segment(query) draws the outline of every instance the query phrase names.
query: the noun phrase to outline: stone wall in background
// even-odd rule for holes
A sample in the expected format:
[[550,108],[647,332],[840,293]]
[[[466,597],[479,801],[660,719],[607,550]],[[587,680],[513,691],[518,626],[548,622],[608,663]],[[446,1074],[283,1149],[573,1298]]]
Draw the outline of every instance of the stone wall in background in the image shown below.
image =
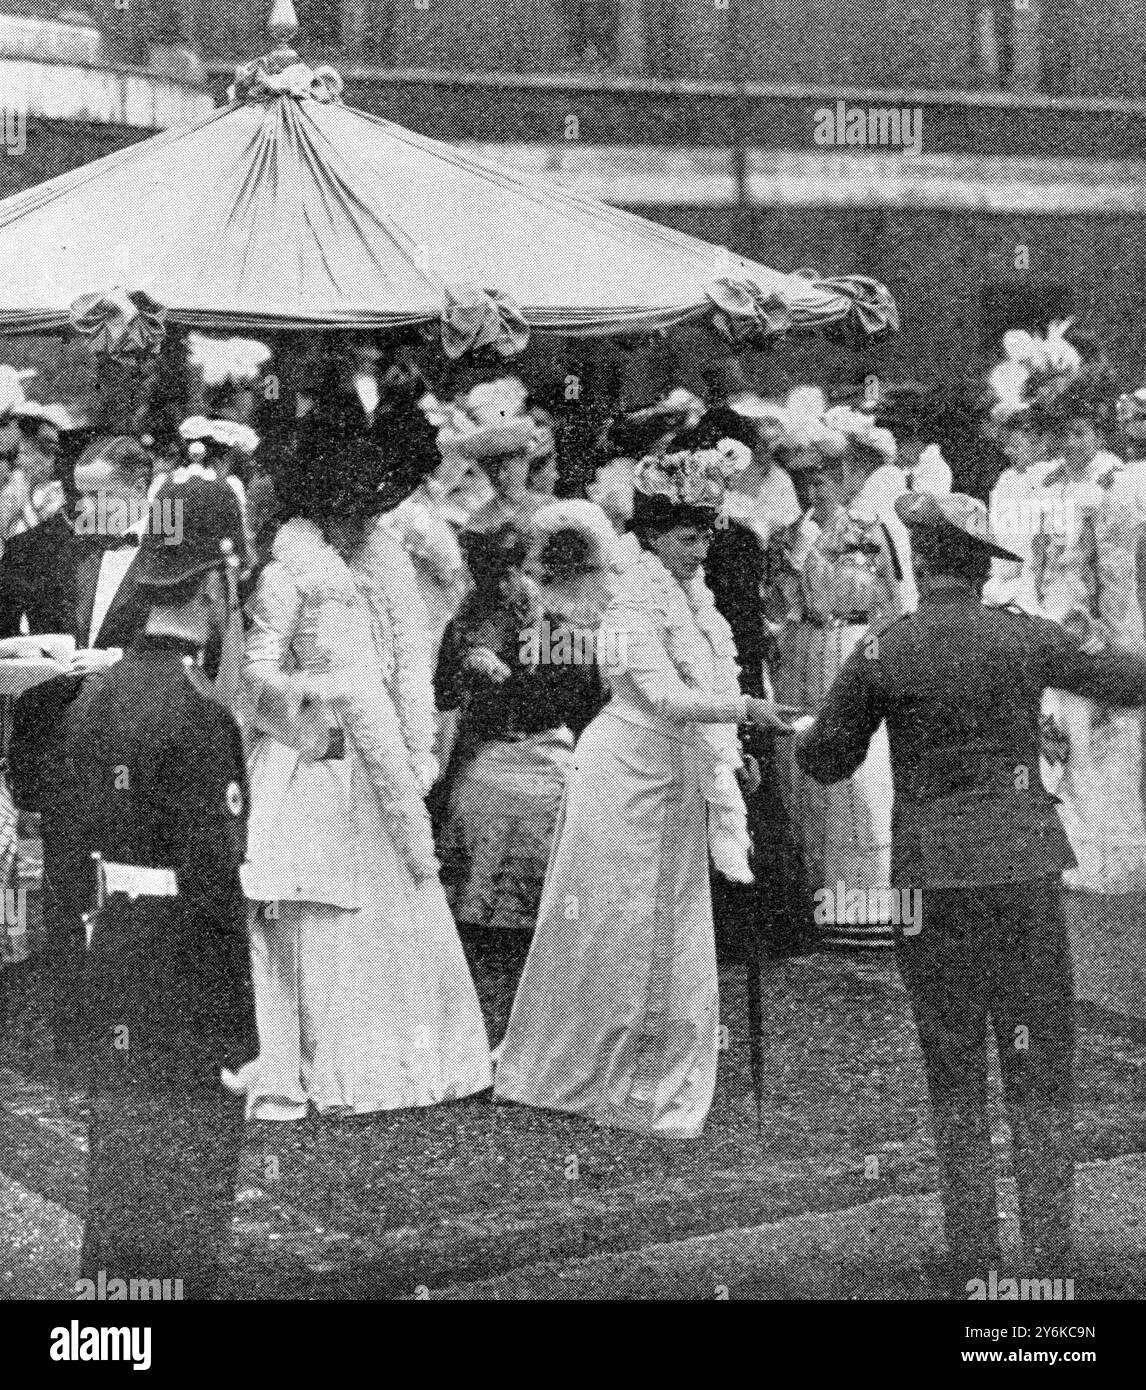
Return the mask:
[[[1042,90],[1059,96],[1136,96],[1146,55],[1146,0],[860,0],[617,0],[296,0],[305,51],[388,67],[525,74],[569,72],[689,79],[732,79],[739,73],[758,81],[894,88]],[[114,0],[97,0],[106,31],[173,33],[183,31],[210,57],[245,58],[266,50],[265,19],[270,6],[243,0],[133,0],[127,11],[114,9]]]

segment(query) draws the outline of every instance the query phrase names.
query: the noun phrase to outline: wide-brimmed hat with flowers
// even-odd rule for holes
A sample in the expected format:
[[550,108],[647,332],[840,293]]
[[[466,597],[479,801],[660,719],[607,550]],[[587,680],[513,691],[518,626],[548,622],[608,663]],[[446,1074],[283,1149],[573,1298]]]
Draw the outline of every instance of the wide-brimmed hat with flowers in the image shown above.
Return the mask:
[[817,416],[800,418],[800,412],[794,412],[789,434],[790,455],[785,458],[785,466],[791,471],[820,469],[831,466],[853,447],[864,448],[876,454],[885,463],[894,463],[898,453],[897,441],[889,429],[876,425],[871,415],[847,405],[835,405]]
[[672,506],[719,509],[723,502],[726,489],[733,478],[751,464],[751,450],[739,441],[724,438],[712,448],[685,450],[645,456],[637,464],[633,483],[637,493],[645,497],[662,499]]

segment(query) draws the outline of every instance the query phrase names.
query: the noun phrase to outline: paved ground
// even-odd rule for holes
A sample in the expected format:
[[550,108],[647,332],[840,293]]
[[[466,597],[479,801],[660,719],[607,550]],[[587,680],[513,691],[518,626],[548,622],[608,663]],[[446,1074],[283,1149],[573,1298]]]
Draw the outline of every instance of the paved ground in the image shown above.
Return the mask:
[[[638,1251],[526,1267],[493,1279],[459,1284],[438,1292],[420,1291],[416,1296],[457,1300],[648,1300],[931,1298],[937,1294],[927,1267],[943,1254],[941,1209],[935,1196],[885,1198],[848,1210],[794,1217],[768,1225],[650,1246]],[[1146,1292],[1146,1154],[1079,1168],[1076,1179],[1076,1231],[1078,1261],[1073,1292],[1075,1299],[1142,1299]],[[1012,1215],[1003,1226],[1004,1253],[1013,1257],[1018,1224]],[[1014,1184],[1005,1181],[1001,1196],[1014,1212]]]
[[[730,968],[723,976],[723,1006],[730,1037],[711,1118],[700,1140],[671,1144],[478,1098],[467,1102],[346,1122],[251,1126],[243,1159],[226,1293],[234,1298],[412,1296],[417,1289],[445,1289],[538,1266],[559,1270],[583,1255],[635,1251],[715,1233],[759,1228],[807,1213],[826,1213],[934,1192],[936,1181],[920,1062],[903,992],[890,960],[820,955],[770,964],[765,973],[766,1071],[762,1138],[757,1136],[747,1049],[742,971]],[[84,1114],[79,1099],[60,1096],[47,1081],[42,1002],[32,989],[15,999],[0,1053],[0,1203],[0,1231],[25,1244],[0,1264],[9,1297],[43,1296],[65,1276],[83,1205]],[[1084,1029],[1079,1046],[1079,1158],[1094,1161],[1146,1150],[1146,1039]],[[475,975],[493,1026],[507,1008],[513,981],[495,964],[478,960]],[[875,1280],[886,1296],[921,1296],[917,1275]],[[1002,1169],[1007,1165],[1007,1128],[997,1112],[994,1130]],[[741,1275],[738,1296],[777,1286]],[[777,1277],[795,1291],[790,1269]]]

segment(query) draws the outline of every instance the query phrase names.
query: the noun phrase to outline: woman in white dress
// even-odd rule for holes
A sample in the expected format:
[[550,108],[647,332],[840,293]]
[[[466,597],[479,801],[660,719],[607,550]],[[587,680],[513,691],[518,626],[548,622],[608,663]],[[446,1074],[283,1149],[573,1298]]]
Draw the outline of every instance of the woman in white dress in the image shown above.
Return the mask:
[[[1127,464],[1106,447],[1106,435],[1114,427],[1115,384],[1107,373],[1084,366],[1075,378],[1037,403],[1036,412],[1052,437],[1058,462],[1043,474],[1034,492],[1036,529],[1031,548],[1029,588],[1040,615],[1075,628],[1086,640],[1141,650],[1145,644],[1141,601],[1146,558],[1146,468],[1140,463]],[[1114,709],[1068,693],[1051,691],[1044,698],[1048,752],[1054,761],[1061,817],[1079,865],[1063,874],[1067,888],[1103,895],[1146,891],[1146,811],[1143,800],[1143,712]]]
[[714,1094],[718,1049],[718,998],[708,854],[720,873],[739,881],[751,881],[744,803],[737,778],[742,762],[735,725],[747,721],[785,729],[778,706],[740,695],[732,635],[703,579],[702,567],[728,475],[749,461],[747,448],[724,440],[716,450],[641,460],[634,527],[644,548],[624,574],[599,632],[612,698],[578,741],[564,796],[536,930],[496,1069],[495,1097],[537,1107],[579,1113],[599,1124],[688,1138],[700,1133]]
[[1021,557],[1019,561],[993,559],[990,577],[983,591],[984,602],[1000,606],[1013,603],[1033,613],[1038,608],[1030,588],[1032,576],[1032,551],[1040,510],[1039,492],[1044,475],[1056,464],[1047,458],[1052,447],[1032,419],[1030,409],[1022,406],[997,421],[1002,450],[1010,464],[998,478],[990,496],[990,511],[992,528],[1001,545]]
[[261,1056],[244,1071],[251,1119],[301,1119],[311,1104],[324,1113],[349,1114],[431,1104],[476,1093],[492,1084],[490,1058],[480,1007],[441,884],[424,795],[436,777],[433,703],[425,641],[426,617],[407,554],[378,518],[382,503],[375,481],[352,454],[295,465],[282,490],[285,516],[254,598],[245,669],[256,737],[250,763],[251,811],[244,885],[252,904],[251,938]]
[[[858,413],[838,408],[828,414],[794,464],[803,466],[812,504],[807,517],[778,536],[782,553],[773,605],[779,654],[772,685],[779,699],[818,712],[845,659],[868,637],[915,603],[915,590],[902,521],[890,522],[895,498],[907,490],[904,475],[895,465],[895,437]],[[784,800],[802,845],[811,889],[827,893],[816,901],[831,904],[843,890],[862,889],[872,908],[842,922],[825,909],[816,908],[826,945],[849,947],[889,947],[892,943],[890,883],[893,790],[886,729],[878,730],[863,764],[852,777],[829,787],[821,786],[797,768],[790,743],[777,746],[777,766]]]

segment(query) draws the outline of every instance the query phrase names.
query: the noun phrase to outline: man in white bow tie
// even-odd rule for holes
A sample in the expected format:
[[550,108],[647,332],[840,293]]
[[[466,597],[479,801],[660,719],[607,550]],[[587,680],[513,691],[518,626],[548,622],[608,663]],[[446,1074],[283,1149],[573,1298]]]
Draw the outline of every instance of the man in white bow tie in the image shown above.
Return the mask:
[[64,718],[84,679],[110,666],[130,644],[148,611],[130,575],[140,538],[148,522],[147,491],[152,458],[134,439],[102,439],[85,451],[74,469],[78,507],[64,507],[42,523],[10,540],[0,563],[0,637],[22,633],[73,635],[77,644],[70,674],[39,685],[16,701],[9,755],[13,795],[20,810],[40,812],[44,855],[45,964],[51,976],[50,1015],[58,1064],[66,1077],[72,1074],[82,1046],[78,990],[83,958],[83,930],[68,891],[70,825],[54,811],[60,778],[59,754]]

